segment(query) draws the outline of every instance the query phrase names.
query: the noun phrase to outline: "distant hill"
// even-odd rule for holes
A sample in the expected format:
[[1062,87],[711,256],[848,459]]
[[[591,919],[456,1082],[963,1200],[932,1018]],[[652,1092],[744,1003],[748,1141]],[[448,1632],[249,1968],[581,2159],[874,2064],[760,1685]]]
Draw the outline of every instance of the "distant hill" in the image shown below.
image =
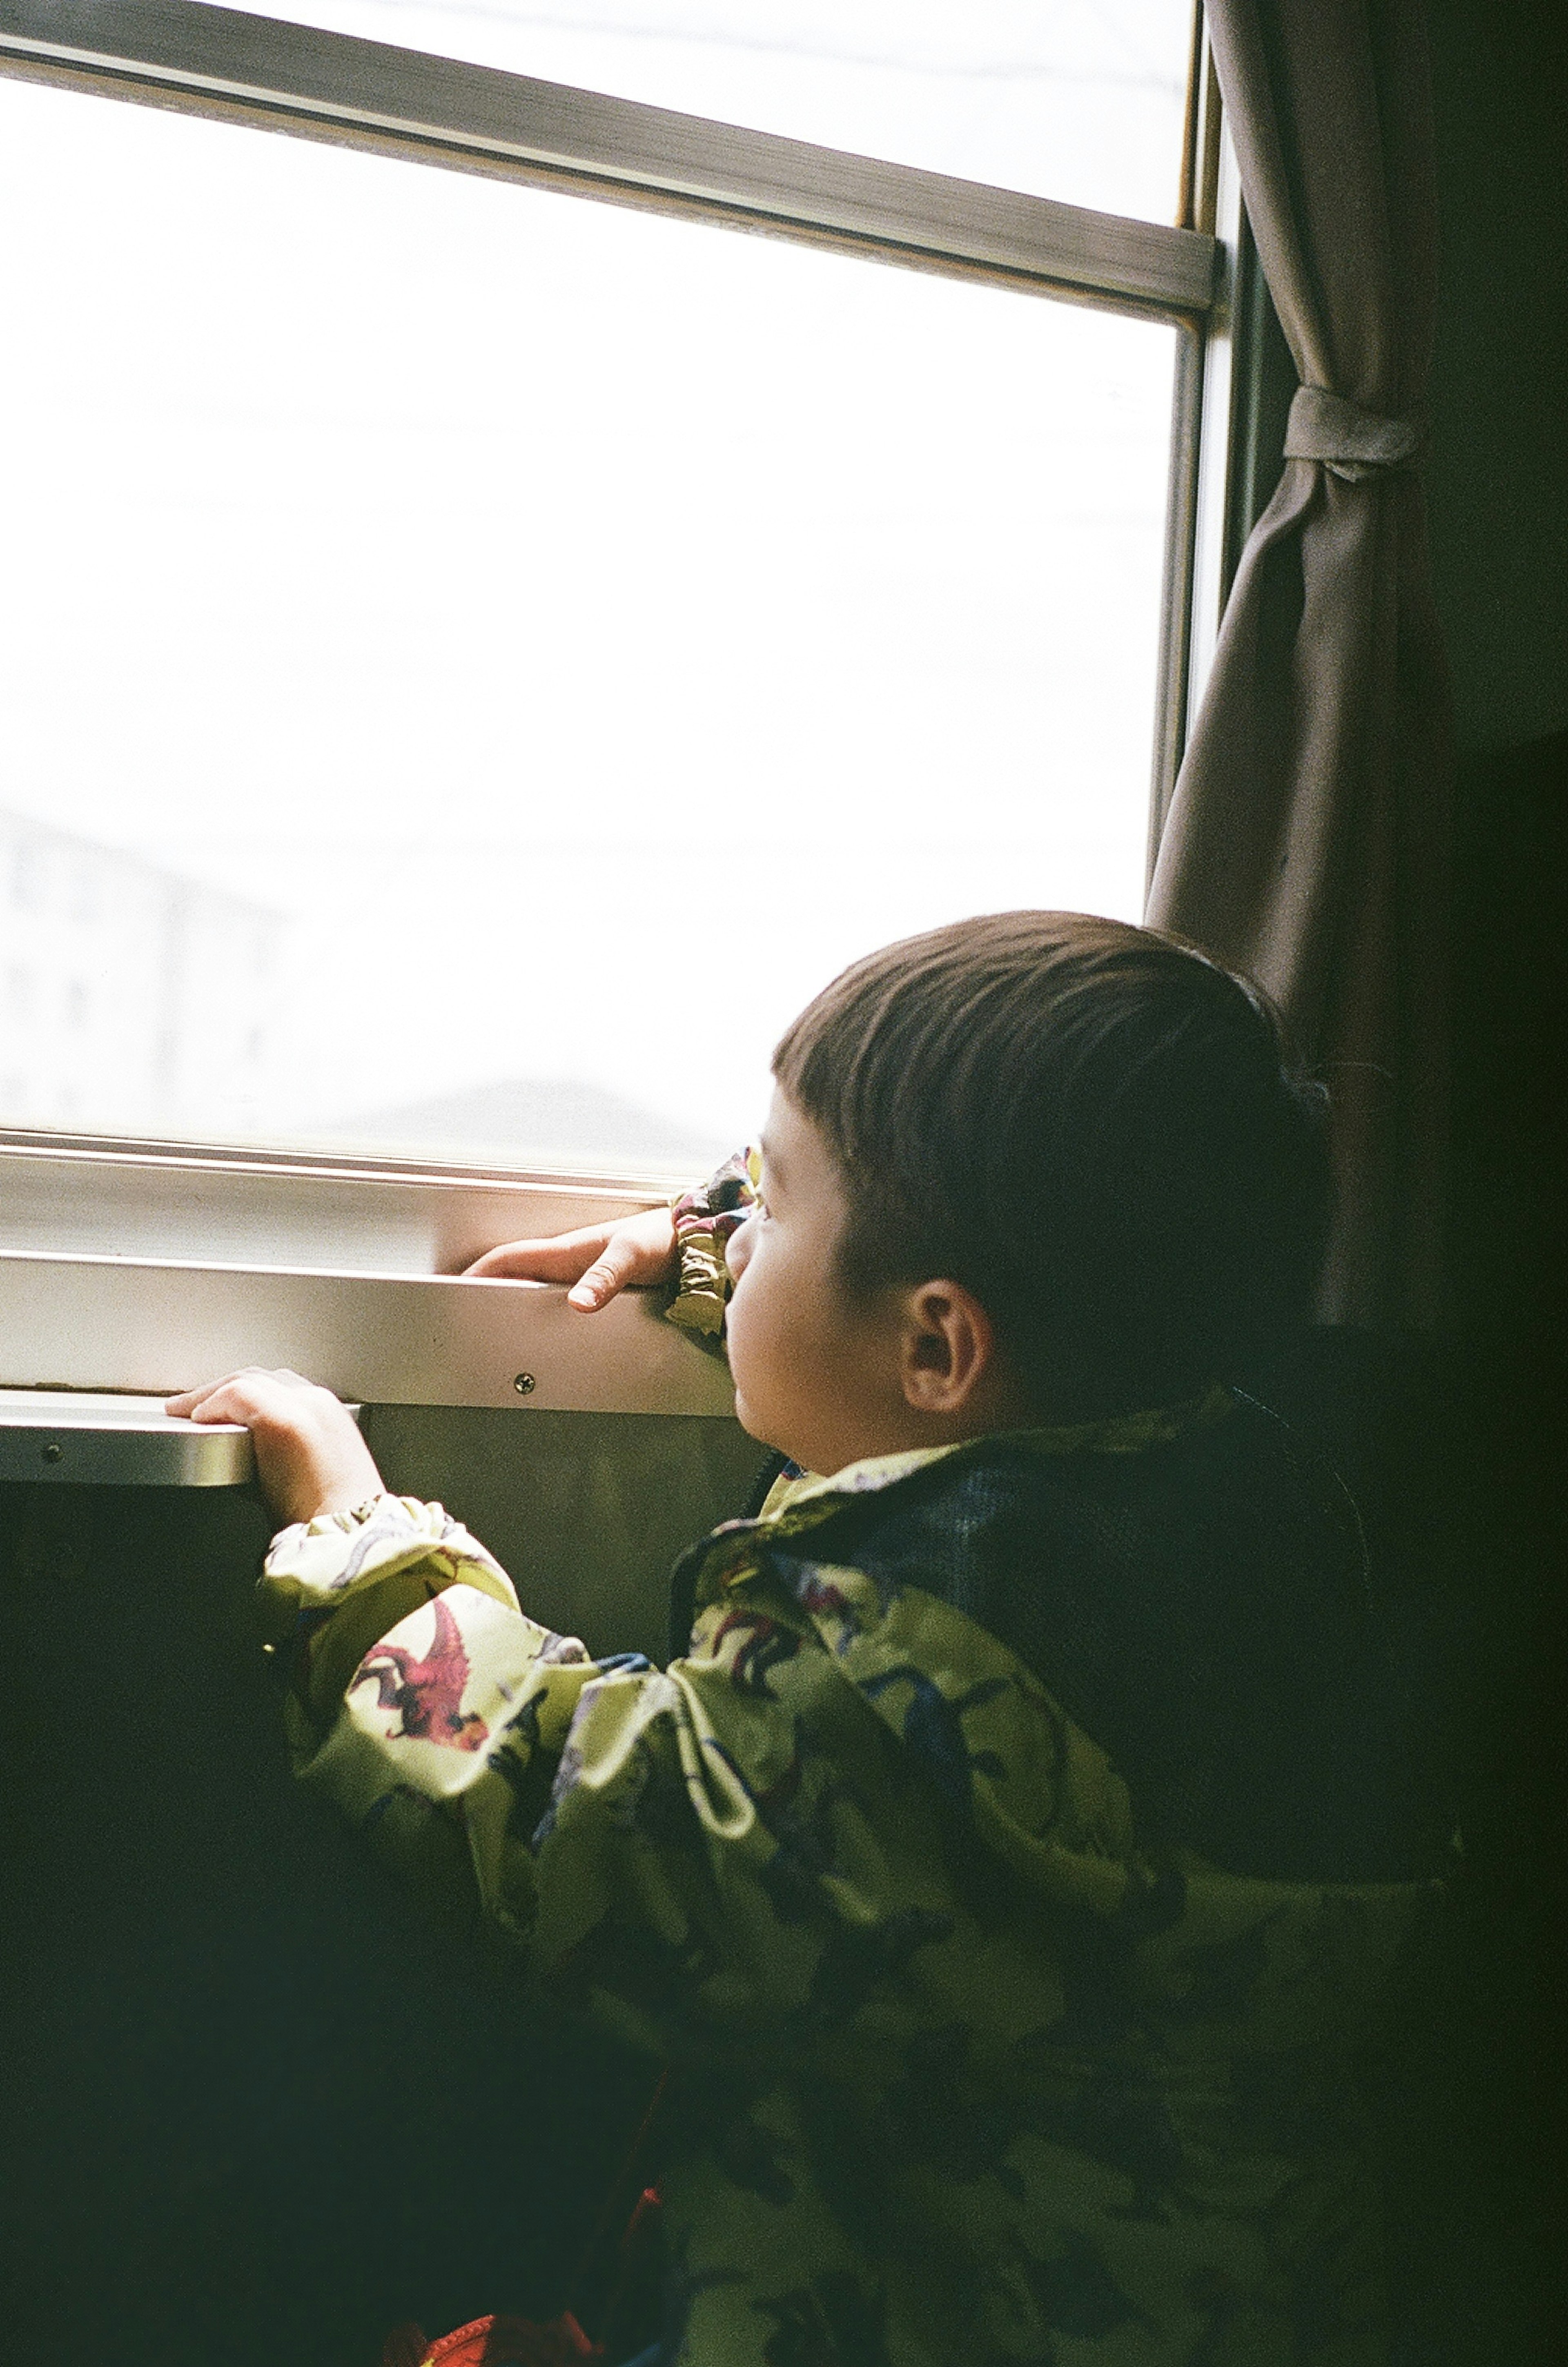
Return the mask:
[[457,1158],[514,1161],[536,1156],[569,1161],[611,1160],[621,1165],[644,1161],[706,1172],[733,1147],[665,1118],[604,1089],[573,1080],[512,1080],[356,1116],[331,1127],[335,1140],[389,1150],[440,1151]]

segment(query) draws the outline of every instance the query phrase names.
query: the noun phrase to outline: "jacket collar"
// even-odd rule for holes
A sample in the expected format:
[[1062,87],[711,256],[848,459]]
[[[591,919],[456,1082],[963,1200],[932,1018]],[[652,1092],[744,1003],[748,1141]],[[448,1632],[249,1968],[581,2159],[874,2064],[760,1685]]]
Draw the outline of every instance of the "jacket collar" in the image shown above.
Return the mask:
[[813,1528],[853,1501],[891,1489],[910,1477],[944,1461],[957,1465],[997,1456],[1061,1458],[1083,1455],[1131,1455],[1169,1444],[1190,1432],[1210,1427],[1234,1411],[1236,1400],[1230,1388],[1217,1384],[1202,1396],[1174,1405],[1077,1424],[994,1433],[946,1445],[867,1458],[826,1478],[806,1473],[784,1485],[756,1523],[725,1524],[727,1530],[757,1527],[782,1536]]

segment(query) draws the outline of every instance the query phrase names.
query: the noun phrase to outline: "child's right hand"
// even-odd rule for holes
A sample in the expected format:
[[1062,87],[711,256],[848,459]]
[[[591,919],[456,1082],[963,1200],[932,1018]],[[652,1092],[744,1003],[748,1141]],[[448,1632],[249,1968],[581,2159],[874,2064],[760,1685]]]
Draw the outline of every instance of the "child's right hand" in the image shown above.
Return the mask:
[[596,1311],[626,1286],[654,1286],[674,1281],[677,1263],[673,1217],[668,1206],[642,1211],[632,1217],[544,1238],[516,1240],[490,1250],[465,1270],[468,1277],[525,1279],[570,1284],[567,1303],[581,1311]]
[[167,1399],[167,1413],[201,1423],[243,1423],[252,1433],[260,1485],[280,1523],[290,1524],[352,1510],[383,1492],[383,1481],[354,1417],[333,1394],[292,1371],[250,1367]]

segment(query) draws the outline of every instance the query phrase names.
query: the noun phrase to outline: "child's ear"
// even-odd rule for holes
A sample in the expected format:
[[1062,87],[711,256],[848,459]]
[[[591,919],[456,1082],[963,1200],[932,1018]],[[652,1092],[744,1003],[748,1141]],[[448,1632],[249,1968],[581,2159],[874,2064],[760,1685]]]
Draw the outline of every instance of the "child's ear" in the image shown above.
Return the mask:
[[962,1284],[937,1279],[912,1287],[906,1298],[901,1377],[904,1398],[914,1411],[950,1418],[967,1410],[994,1365],[996,1353],[994,1329],[983,1306]]

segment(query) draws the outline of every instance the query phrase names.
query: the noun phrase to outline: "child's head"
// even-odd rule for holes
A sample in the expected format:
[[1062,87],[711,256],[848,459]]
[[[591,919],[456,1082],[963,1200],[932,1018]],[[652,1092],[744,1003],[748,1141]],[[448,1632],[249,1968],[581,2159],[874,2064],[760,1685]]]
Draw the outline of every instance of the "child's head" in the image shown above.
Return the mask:
[[806,1122],[808,1150],[836,1185],[836,1240],[816,1245],[850,1316],[884,1311],[936,1277],[957,1285],[989,1321],[986,1354],[1010,1385],[976,1399],[975,1430],[1004,1418],[1069,1420],[1168,1402],[1239,1371],[1285,1320],[1306,1310],[1328,1201],[1319,1092],[1290,1080],[1274,1016],[1256,991],[1185,946],[1126,924],[1075,914],[1024,912],[958,923],[874,953],[836,980],[785,1032],[773,1060],[785,1120]]

